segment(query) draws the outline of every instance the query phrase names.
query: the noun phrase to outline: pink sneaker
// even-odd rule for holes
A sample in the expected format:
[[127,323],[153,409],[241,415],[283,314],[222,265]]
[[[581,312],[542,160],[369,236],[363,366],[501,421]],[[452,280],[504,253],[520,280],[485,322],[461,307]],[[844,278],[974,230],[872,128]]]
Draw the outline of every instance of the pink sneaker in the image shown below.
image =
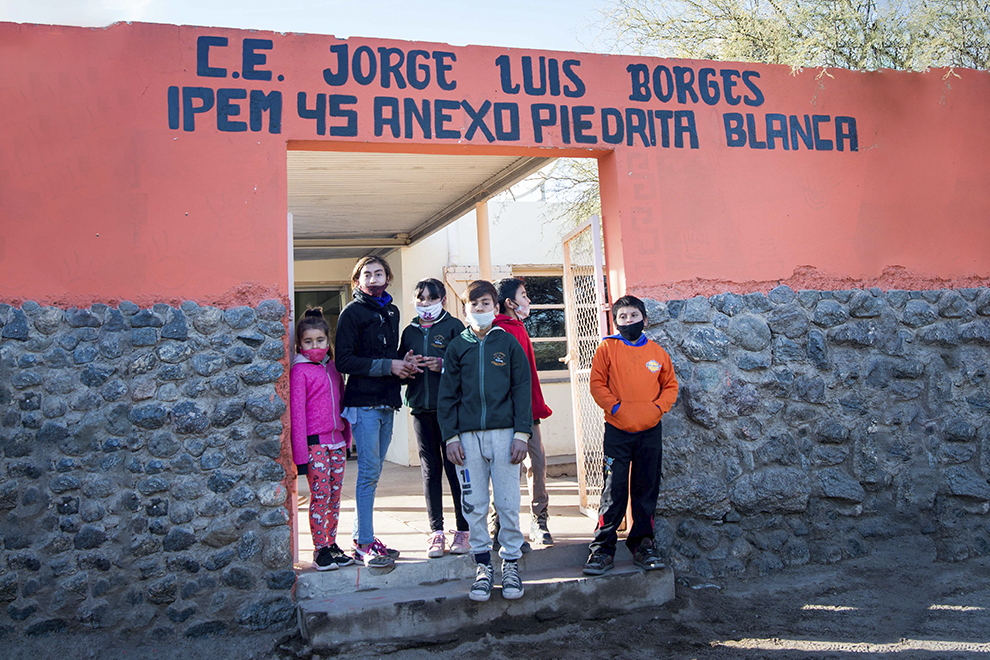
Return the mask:
[[432,533],[428,539],[428,547],[427,556],[430,558],[436,558],[443,557],[445,553],[445,549],[446,541],[444,532],[440,530]]
[[400,551],[386,547],[384,543],[376,537],[370,547],[378,554],[386,556],[394,560],[400,556]]
[[470,549],[469,540],[470,536],[468,531],[453,531],[454,536],[450,548],[450,554],[467,554]]

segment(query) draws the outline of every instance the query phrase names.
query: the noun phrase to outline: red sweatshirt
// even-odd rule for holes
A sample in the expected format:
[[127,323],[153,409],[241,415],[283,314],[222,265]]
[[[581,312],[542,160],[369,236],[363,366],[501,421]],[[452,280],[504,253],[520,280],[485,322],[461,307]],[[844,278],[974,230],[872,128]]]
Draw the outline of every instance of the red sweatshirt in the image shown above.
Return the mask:
[[523,323],[504,314],[498,314],[494,321],[494,325],[503,329],[513,336],[521,345],[528,360],[531,371],[532,403],[533,421],[548,418],[553,412],[547,405],[543,397],[535,363],[535,355],[531,341]]

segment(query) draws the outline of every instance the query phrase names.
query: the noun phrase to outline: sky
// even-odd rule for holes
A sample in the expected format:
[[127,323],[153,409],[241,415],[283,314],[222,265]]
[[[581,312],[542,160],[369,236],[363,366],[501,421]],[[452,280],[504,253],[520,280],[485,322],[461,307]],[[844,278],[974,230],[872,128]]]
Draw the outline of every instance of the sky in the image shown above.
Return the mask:
[[131,0],[0,0],[0,21],[90,26],[103,26],[119,21],[144,22],[326,34],[340,38],[356,36],[439,42],[457,46],[484,45],[570,51],[589,51],[595,48],[597,10],[605,0],[365,0]]

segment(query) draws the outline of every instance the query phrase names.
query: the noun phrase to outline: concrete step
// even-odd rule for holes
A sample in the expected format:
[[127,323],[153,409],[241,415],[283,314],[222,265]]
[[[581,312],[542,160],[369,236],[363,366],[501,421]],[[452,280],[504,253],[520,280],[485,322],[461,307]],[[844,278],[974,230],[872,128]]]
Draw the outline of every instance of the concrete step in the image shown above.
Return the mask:
[[[474,578],[476,565],[470,555],[448,555],[435,559],[407,558],[400,556],[391,572],[383,573],[378,569],[370,569],[358,564],[333,571],[318,572],[310,568],[299,573],[295,595],[298,601],[318,599],[328,595],[352,593],[356,591],[406,588]],[[569,567],[578,571],[588,557],[588,546],[584,543],[559,543],[549,548],[540,548],[523,555],[519,562],[520,569],[523,573],[544,571],[549,569]],[[501,561],[492,555],[496,565]]]
[[620,545],[614,569],[603,576],[589,577],[580,572],[588,553],[586,544],[572,543],[532,551],[519,562],[526,592],[522,599],[511,601],[502,599],[498,585],[500,577],[496,560],[496,587],[489,602],[475,603],[466,595],[475,575],[474,563],[469,556],[450,556],[428,561],[398,562],[394,571],[379,576],[362,567],[349,567],[333,572],[302,574],[297,587],[298,619],[303,638],[315,649],[342,650],[359,643],[393,644],[411,640],[430,640],[486,628],[495,622],[511,624],[513,618],[547,620],[565,616],[571,618],[596,618],[613,613],[663,605],[674,598],[674,575],[670,569],[645,572],[633,566],[628,550]]

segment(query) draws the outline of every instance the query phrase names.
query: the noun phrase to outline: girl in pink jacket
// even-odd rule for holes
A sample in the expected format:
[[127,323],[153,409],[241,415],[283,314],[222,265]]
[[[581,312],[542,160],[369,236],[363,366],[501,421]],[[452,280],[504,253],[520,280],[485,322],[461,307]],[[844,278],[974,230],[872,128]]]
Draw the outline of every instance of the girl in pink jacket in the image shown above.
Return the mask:
[[337,546],[336,537],[347,450],[351,443],[350,424],[341,417],[341,400],[344,384],[343,378],[335,368],[329,337],[329,328],[320,308],[307,310],[297,325],[297,352],[293,358],[290,373],[291,434],[293,457],[299,474],[306,474],[311,493],[309,516],[314,546],[314,566],[318,571],[332,570],[352,564],[354,560]]

